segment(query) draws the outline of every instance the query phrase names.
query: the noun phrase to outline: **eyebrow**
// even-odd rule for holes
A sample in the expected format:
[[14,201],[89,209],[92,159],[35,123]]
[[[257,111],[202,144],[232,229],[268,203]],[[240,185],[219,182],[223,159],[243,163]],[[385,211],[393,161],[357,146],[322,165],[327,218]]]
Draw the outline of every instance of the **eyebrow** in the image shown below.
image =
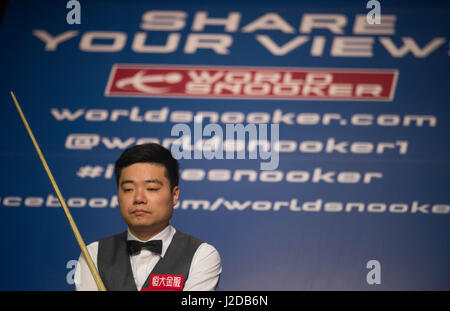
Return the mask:
[[[162,186],[163,184],[160,180],[156,179],[153,179],[149,180],[145,180],[145,183],[156,183]],[[123,180],[120,184],[122,187],[125,184],[129,183],[133,184],[136,183],[132,180]]]

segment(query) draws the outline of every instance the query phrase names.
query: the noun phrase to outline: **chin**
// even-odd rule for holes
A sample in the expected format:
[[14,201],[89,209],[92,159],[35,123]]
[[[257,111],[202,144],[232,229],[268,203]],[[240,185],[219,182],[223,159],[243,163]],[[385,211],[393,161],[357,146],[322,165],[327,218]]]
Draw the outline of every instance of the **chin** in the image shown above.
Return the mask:
[[150,229],[155,228],[164,227],[169,223],[163,222],[148,221],[142,220],[138,220],[134,219],[128,223],[128,225],[134,228],[144,229],[146,228]]

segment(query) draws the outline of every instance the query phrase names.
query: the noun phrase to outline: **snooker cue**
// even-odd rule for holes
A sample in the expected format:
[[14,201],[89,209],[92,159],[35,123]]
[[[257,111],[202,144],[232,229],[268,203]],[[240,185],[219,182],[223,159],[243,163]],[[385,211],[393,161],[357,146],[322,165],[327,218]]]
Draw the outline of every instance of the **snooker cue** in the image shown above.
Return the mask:
[[61,193],[57,184],[56,183],[38,144],[27,121],[17,100],[13,92],[11,90],[11,95],[22,120],[36,150],[56,194],[66,216],[71,228],[80,247],[81,251],[85,258],[91,273],[95,281],[97,286],[100,291],[106,291],[105,287],[98,271],[88,251],[86,246],[76,225]]

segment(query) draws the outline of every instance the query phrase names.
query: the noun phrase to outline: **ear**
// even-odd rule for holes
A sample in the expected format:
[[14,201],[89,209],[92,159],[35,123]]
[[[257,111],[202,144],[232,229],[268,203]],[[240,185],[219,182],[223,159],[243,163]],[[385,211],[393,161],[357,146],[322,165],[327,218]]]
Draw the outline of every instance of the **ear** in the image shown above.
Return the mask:
[[179,186],[174,186],[173,190],[172,191],[172,197],[174,207],[177,203],[178,203],[180,190]]

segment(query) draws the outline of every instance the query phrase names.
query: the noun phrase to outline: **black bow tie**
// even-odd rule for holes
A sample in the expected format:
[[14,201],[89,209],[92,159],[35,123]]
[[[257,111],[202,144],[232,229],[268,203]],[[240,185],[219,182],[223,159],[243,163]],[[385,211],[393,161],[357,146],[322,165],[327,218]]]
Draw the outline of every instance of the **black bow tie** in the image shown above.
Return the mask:
[[161,254],[162,250],[162,241],[160,240],[153,240],[143,243],[145,242],[141,242],[134,240],[128,240],[127,243],[127,248],[128,254],[132,255],[140,252],[142,248],[148,249],[152,252],[159,254]]

